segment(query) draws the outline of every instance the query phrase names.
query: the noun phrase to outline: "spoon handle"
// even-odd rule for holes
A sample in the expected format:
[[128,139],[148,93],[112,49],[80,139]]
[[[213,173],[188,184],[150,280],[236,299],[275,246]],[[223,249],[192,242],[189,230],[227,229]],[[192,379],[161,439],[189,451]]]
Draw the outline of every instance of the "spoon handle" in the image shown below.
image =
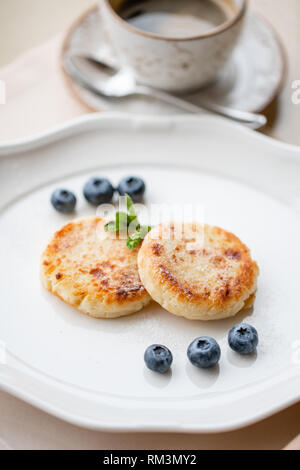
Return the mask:
[[146,86],[137,86],[137,93],[143,95],[149,96],[191,113],[200,113],[204,110],[212,112],[239,122],[245,124],[253,129],[258,129],[267,124],[267,118],[263,115],[234,109],[212,103],[202,102],[199,106],[191,103],[186,100],[163,91]]

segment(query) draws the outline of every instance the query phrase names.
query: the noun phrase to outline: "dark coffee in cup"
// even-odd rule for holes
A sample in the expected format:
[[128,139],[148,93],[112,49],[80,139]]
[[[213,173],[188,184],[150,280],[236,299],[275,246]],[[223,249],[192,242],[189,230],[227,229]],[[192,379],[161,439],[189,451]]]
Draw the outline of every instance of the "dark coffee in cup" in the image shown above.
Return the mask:
[[121,18],[134,27],[145,32],[165,37],[172,37],[174,38],[196,36],[204,34],[226,22],[234,16],[236,12],[234,5],[230,0],[125,0],[118,3],[116,11]]

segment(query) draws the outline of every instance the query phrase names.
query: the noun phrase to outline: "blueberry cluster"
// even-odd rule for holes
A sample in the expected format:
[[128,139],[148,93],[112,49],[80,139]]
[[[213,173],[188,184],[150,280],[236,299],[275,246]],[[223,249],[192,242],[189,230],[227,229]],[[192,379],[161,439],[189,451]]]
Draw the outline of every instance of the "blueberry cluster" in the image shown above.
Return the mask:
[[[210,368],[214,366],[219,362],[221,355],[221,350],[219,345],[213,337],[203,336],[194,340],[189,346],[187,350],[187,354],[188,358],[193,365],[199,368]],[[233,327],[228,334],[228,343],[232,350],[240,354],[245,355],[253,353],[256,349],[258,344],[258,334],[255,328],[245,323],[241,323]],[[168,371],[172,363],[173,359],[172,353],[166,346],[155,344],[147,348],[144,355],[145,365],[151,370],[162,373]]]
[[[93,177],[86,182],[83,189],[84,196],[89,203],[95,206],[106,203],[111,203],[115,190],[122,196],[128,194],[133,202],[142,202],[145,191],[145,182],[139,177],[133,176],[129,176],[122,179],[115,189],[108,179],[99,177]],[[76,204],[76,197],[72,192],[66,189],[56,189],[51,196],[51,204],[56,210],[62,213],[70,213],[74,211]]]

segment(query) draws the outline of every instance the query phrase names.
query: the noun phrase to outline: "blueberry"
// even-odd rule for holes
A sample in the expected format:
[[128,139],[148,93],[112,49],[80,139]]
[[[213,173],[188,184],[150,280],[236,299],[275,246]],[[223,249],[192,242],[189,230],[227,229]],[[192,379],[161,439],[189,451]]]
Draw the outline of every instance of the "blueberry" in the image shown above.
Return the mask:
[[147,348],[144,354],[144,360],[146,365],[150,370],[162,373],[168,371],[172,363],[173,357],[171,351],[165,346],[157,344],[153,344]]
[[134,202],[141,202],[143,198],[143,196],[145,192],[145,184],[143,180],[141,178],[133,176],[129,176],[124,178],[119,182],[118,189],[119,194],[123,196],[125,193],[129,195],[133,201]]
[[245,323],[240,324],[236,325],[229,331],[228,338],[228,342],[230,347],[236,352],[245,355],[253,353],[255,351],[258,344],[258,335],[257,331],[254,327],[249,325]]
[[195,366],[201,368],[208,368],[212,367],[217,364],[220,358],[221,354],[220,347],[214,338],[204,336],[195,339],[189,346],[187,351],[187,355],[191,363]]
[[74,210],[76,203],[76,198],[74,194],[70,191],[65,189],[57,189],[52,193],[51,198],[51,203],[56,210],[62,213],[70,213]]
[[83,193],[88,202],[89,202],[93,205],[98,206],[98,205],[111,202],[114,193],[114,189],[110,181],[105,178],[92,177],[85,185],[84,184]]

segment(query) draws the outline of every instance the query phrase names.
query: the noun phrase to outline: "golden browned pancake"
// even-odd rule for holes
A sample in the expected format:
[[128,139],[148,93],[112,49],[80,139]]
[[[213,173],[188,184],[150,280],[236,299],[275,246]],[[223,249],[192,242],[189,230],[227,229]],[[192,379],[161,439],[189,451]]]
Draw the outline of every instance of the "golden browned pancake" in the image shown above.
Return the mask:
[[70,222],[59,231],[55,233],[42,255],[41,260],[41,276],[42,282],[46,289],[52,292],[66,302],[84,313],[94,317],[109,318],[119,317],[138,311],[150,301],[150,297],[143,286],[138,273],[137,262],[138,247],[132,250],[127,249],[126,239],[116,239],[113,233],[105,232],[103,228],[105,221],[96,217],[89,217]]
[[212,320],[233,316],[241,310],[252,305],[257,284],[258,268],[256,262],[252,260],[249,250],[236,236],[220,228],[207,225],[166,223],[156,227],[149,232],[144,241],[138,255],[138,261],[139,273],[143,284],[153,299],[171,313],[191,319]]

